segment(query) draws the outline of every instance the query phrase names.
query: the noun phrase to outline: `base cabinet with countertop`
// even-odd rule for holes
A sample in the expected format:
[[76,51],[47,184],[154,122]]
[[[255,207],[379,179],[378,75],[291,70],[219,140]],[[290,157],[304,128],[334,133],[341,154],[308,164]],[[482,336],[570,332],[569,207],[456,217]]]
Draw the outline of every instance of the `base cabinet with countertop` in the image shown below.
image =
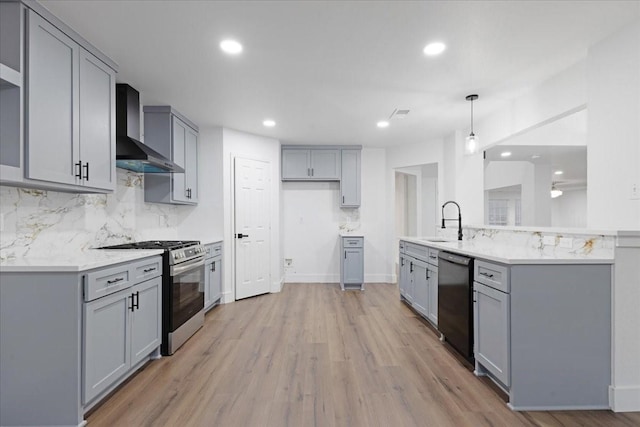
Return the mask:
[[222,259],[223,253],[222,246],[222,242],[213,242],[215,243],[206,244],[205,249],[206,253],[205,258],[205,286],[204,307],[207,311],[221,303],[222,291]]
[[364,290],[364,236],[341,236],[341,279],[340,284],[342,290],[356,289],[357,290]]
[[[424,265],[433,272],[433,282],[437,285],[437,265],[429,264],[430,256],[437,258],[439,250],[474,258],[473,287],[474,341],[475,375],[489,377],[508,394],[510,408],[517,410],[537,410],[608,409],[611,378],[611,313],[612,259],[599,259],[569,254],[562,257],[549,256],[536,249],[531,250],[498,244],[484,244],[472,241],[449,241],[412,238],[402,238],[399,247],[399,284],[401,299],[425,317],[425,294],[420,287],[424,285]],[[429,307],[426,317],[432,319]]]
[[83,425],[84,414],[150,359],[158,356],[161,343],[161,326],[162,262],[159,256],[142,256],[135,260],[83,271],[68,269],[37,269],[33,271],[2,271],[0,283],[0,411],[0,425]]
[[399,280],[400,297],[422,316],[437,327],[438,311],[438,250],[427,246],[404,241],[400,241]]
[[477,375],[487,375],[509,394],[509,407],[516,410],[587,409],[609,409],[608,389],[611,381],[611,265],[588,264],[544,265],[506,265],[476,260],[474,276],[475,355]]

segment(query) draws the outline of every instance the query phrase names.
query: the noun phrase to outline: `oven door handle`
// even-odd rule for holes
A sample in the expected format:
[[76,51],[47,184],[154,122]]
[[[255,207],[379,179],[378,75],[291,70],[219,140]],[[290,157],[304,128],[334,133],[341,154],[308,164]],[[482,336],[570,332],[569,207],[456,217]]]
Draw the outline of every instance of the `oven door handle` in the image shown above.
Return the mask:
[[172,266],[171,265],[170,272],[170,276],[175,276],[189,270],[198,268],[199,267],[204,266],[204,258],[201,258],[195,261]]

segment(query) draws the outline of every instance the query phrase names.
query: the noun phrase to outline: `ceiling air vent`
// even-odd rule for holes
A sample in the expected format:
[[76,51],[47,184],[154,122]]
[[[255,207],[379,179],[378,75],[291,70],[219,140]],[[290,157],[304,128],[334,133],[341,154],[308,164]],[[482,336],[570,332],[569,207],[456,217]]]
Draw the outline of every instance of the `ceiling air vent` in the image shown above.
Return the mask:
[[400,119],[404,119],[408,114],[410,110],[406,109],[395,109],[390,116],[390,119],[396,118]]

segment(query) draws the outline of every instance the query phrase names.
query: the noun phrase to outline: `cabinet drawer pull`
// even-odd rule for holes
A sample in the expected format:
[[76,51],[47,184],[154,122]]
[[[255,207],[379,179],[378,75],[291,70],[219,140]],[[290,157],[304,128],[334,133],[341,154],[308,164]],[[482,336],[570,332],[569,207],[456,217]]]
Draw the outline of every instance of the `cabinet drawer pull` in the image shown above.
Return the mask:
[[119,278],[116,278],[112,280],[107,280],[107,284],[113,284],[124,280],[125,279],[121,277],[117,277]]
[[154,271],[157,269],[154,267],[146,269],[143,270],[144,273],[148,273],[152,271]]
[[438,257],[431,255],[428,257],[431,259],[435,259]]
[[480,272],[479,274],[489,278],[493,278],[494,276],[495,275],[483,272]]

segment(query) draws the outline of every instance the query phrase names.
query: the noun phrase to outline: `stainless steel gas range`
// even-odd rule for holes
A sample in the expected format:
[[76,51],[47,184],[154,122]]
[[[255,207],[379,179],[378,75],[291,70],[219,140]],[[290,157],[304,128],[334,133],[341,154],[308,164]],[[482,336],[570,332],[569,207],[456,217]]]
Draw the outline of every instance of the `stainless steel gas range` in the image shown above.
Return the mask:
[[205,269],[204,265],[205,247],[198,241],[145,241],[105,247],[100,249],[163,249],[162,324],[162,343],[161,350],[163,355],[171,355],[195,333],[204,324],[204,287]]

